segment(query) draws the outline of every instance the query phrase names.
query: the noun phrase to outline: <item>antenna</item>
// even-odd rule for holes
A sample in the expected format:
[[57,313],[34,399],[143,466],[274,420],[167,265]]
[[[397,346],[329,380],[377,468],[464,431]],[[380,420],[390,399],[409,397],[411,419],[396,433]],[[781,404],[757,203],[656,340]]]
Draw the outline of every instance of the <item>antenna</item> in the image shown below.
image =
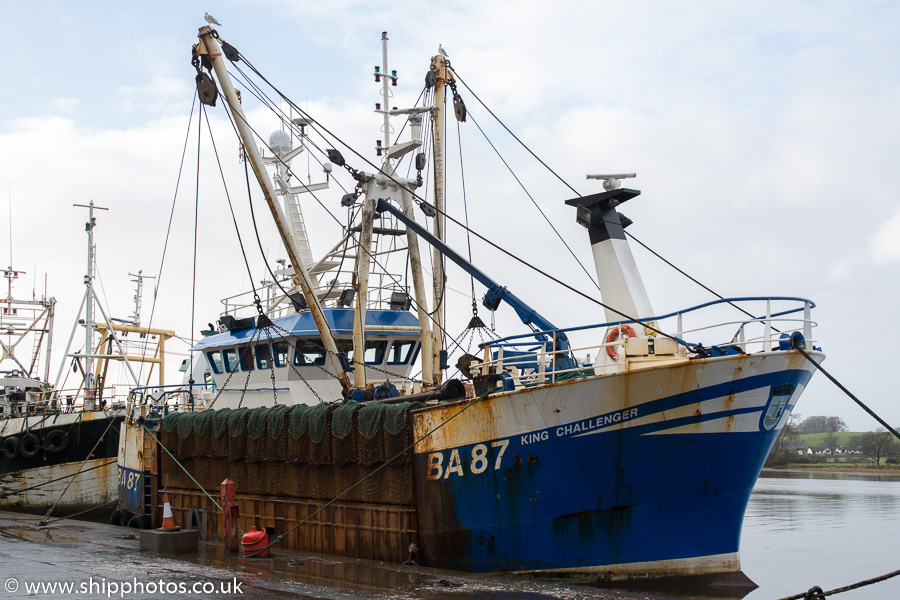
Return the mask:
[[137,274],[129,273],[129,276],[133,277],[132,281],[136,283],[136,292],[134,298],[135,304],[134,313],[130,316],[133,324],[138,325],[140,324],[140,317],[142,298],[143,279],[155,279],[155,276],[142,276],[142,270],[139,270]]
[[13,234],[12,213],[11,188],[11,181],[8,184],[8,194],[9,216],[9,240],[10,246],[9,257],[9,261],[10,269],[13,262],[12,250],[13,248],[13,239],[12,232]]
[[619,188],[621,185],[621,179],[632,178],[636,177],[636,173],[625,173],[623,174],[589,174],[585,177],[588,179],[596,179],[603,180],[603,188],[607,191],[612,191]]

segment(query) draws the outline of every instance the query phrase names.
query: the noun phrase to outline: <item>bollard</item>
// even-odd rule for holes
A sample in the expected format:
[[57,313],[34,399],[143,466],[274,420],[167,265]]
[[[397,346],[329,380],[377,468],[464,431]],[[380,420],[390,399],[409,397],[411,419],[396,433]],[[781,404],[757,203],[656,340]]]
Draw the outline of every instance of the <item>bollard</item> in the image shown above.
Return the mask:
[[223,513],[225,544],[226,549],[231,552],[237,552],[239,548],[240,540],[238,532],[237,522],[239,515],[239,506],[235,500],[235,483],[229,479],[225,479],[221,485],[221,497]]

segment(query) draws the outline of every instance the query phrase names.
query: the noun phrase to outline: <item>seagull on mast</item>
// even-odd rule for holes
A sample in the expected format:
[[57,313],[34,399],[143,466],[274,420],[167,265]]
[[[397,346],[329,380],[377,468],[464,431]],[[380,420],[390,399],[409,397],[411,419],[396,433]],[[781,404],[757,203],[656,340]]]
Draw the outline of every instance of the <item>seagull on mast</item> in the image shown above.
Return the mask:
[[205,11],[204,16],[205,21],[209,23],[209,24],[221,26],[221,22],[220,24],[212,15]]
[[441,55],[447,58],[449,58],[449,56],[442,47],[442,46],[440,43],[439,46],[438,50]]

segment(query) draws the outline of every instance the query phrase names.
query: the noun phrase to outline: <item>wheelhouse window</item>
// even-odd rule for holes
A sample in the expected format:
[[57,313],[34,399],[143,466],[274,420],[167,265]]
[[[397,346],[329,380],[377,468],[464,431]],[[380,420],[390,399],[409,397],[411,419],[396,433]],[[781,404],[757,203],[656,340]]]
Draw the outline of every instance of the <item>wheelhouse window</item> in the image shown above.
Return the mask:
[[387,360],[387,364],[407,364],[412,356],[412,352],[416,345],[416,342],[411,340],[407,341],[397,340],[392,343],[389,350]]
[[271,350],[269,344],[261,344],[256,346],[256,358],[257,368],[263,370],[271,368]]
[[294,360],[294,365],[315,364],[324,364],[325,360],[325,351],[321,341],[317,339],[316,340],[308,339],[301,339],[296,342]]
[[219,374],[223,373],[224,368],[223,367],[222,357],[220,351],[207,351],[207,357],[210,367],[214,374]]
[[288,353],[290,346],[289,342],[284,341],[273,342],[273,359],[276,367],[285,367],[288,363]]
[[232,348],[223,350],[224,363],[225,371],[229,373],[237,372],[238,368],[238,358],[237,349]]
[[240,367],[242,371],[252,371],[254,368],[254,360],[252,348],[249,346],[245,346],[239,349],[240,353]]
[[[367,339],[365,343],[365,363],[373,365],[381,364],[383,361],[387,342],[383,340],[377,340]],[[353,344],[351,340],[339,340],[337,344],[339,351],[345,353],[352,367],[353,366],[354,354]]]

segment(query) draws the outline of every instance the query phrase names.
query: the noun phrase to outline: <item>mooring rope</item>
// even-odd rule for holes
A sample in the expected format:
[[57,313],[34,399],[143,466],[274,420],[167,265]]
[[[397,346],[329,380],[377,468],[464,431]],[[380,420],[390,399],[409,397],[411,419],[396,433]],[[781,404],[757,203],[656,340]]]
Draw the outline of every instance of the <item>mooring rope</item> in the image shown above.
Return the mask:
[[222,507],[205,489],[170,451],[162,443],[157,436],[154,435],[151,429],[145,426],[144,428],[159,445],[172,459],[188,476],[197,486],[213,503],[219,510],[224,512]]
[[278,536],[266,546],[258,549],[251,554],[245,554],[246,558],[253,557],[270,548],[279,542],[286,536],[339,500],[368,479],[386,467],[395,460],[432,435],[451,421],[489,395],[492,390],[487,390],[433,429],[386,461],[381,465],[362,478],[289,529]]
[[101,468],[114,462],[118,459],[112,459],[108,461],[83,470],[39,483],[23,489],[5,493],[0,495],[0,500],[12,496],[13,496],[35,489],[42,487],[46,485],[70,478]]
[[900,569],[883,575],[838,588],[825,592],[818,586],[811,587],[809,591],[778,599],[781,600],[819,600],[829,596],[863,587],[889,579],[900,575]]
[[48,521],[43,521],[38,525],[42,527],[57,522],[70,519],[93,511],[118,502],[118,497],[117,499],[110,501],[76,513]]
[[[805,349],[792,338],[792,347],[808,360],[816,369],[820,371],[833,383],[865,411],[900,440],[900,434],[885,421],[860,400],[807,353]],[[859,588],[892,578],[900,575],[900,569],[878,577],[865,580],[846,586],[825,592],[818,586],[811,588],[806,592],[783,598],[778,600],[816,600],[823,599],[827,596]]]
[[[112,426],[116,421],[115,417],[110,417],[108,414],[109,422],[102,435],[99,437],[91,450],[79,466],[78,472],[80,473],[84,466],[99,446],[100,442],[103,441]],[[45,524],[55,509],[62,498],[66,493],[74,481],[74,476],[69,482],[51,507],[44,516],[38,523],[40,525]]]
[[792,339],[792,347],[798,351],[833,383],[855,402],[865,411],[895,436],[900,440],[900,434],[884,420],[880,417],[865,404],[860,400],[835,378],[829,373],[802,348]]

